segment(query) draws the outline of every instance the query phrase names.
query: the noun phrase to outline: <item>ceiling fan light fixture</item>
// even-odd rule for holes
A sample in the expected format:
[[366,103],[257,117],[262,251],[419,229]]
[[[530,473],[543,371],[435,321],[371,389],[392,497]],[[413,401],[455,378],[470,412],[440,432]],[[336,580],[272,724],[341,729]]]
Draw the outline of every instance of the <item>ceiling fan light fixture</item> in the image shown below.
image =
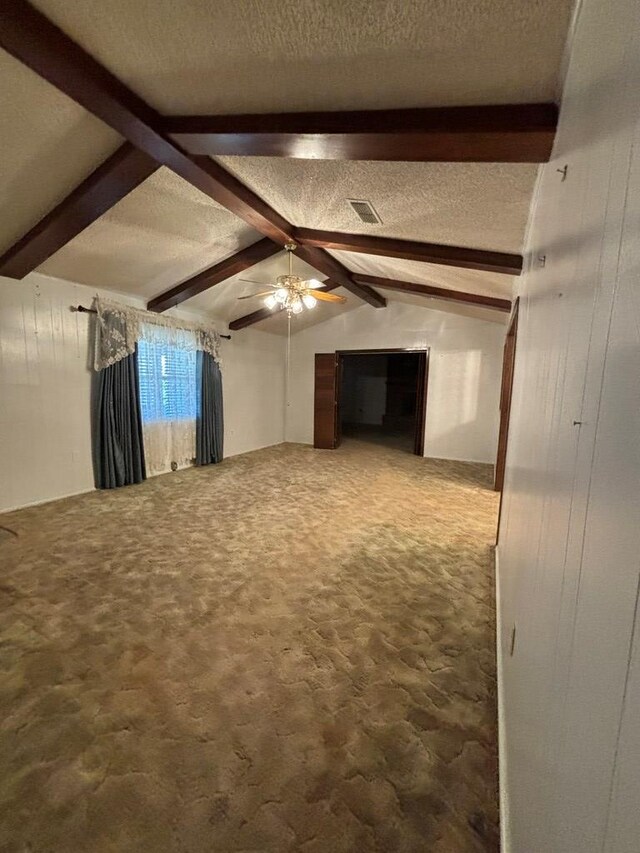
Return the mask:
[[[275,282],[269,285],[273,290],[252,294],[256,297],[264,297],[263,303],[270,311],[276,309],[285,311],[289,322],[293,315],[300,315],[305,309],[312,309],[321,301],[345,303],[345,297],[327,293],[322,282],[315,278],[304,280],[293,272],[293,253],[296,247],[294,243],[287,243],[285,247],[288,255],[288,273],[277,276]],[[252,298],[252,295],[237,297],[241,299]],[[252,282],[258,284],[261,282]]]
[[302,296],[302,300],[304,305],[307,309],[311,309],[315,307],[317,303],[316,298],[311,294],[307,293]]

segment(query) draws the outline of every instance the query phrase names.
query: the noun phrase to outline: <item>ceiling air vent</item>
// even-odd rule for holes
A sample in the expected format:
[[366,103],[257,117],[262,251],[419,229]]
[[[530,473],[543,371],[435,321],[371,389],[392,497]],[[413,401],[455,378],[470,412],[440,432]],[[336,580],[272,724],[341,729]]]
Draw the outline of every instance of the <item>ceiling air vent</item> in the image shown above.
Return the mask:
[[347,199],[348,202],[361,221],[367,224],[381,224],[381,220],[370,202],[366,200]]

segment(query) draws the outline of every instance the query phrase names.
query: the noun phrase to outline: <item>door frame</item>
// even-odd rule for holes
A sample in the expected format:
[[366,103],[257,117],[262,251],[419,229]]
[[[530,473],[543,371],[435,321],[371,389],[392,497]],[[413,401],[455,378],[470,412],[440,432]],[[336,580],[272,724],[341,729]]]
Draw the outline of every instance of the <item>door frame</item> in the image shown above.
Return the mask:
[[512,395],[517,339],[517,332],[519,308],[519,298],[516,298],[505,339],[503,359],[500,404],[500,421],[498,443],[495,470],[494,491],[502,491],[504,483]]
[[424,456],[425,435],[429,369],[430,347],[413,348],[408,347],[406,348],[385,348],[336,350],[337,363],[336,394],[336,410],[338,437],[338,445],[341,437],[341,404],[340,395],[342,383],[344,357],[351,355],[401,354],[406,353],[423,354],[424,358],[420,358],[416,386],[416,413],[414,433],[414,455]]
[[500,422],[494,481],[494,490],[500,492],[500,499],[496,540],[498,542],[502,512],[507,453],[514,377],[517,340],[519,309],[519,296],[515,301],[509,323],[504,346],[500,403]]

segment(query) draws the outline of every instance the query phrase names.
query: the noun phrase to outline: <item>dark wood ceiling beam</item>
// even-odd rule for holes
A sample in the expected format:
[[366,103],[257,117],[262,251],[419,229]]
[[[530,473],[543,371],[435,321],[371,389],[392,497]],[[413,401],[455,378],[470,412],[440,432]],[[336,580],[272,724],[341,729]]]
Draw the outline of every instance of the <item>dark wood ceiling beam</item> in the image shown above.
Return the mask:
[[161,116],[150,107],[37,10],[24,0],[13,0],[3,5],[0,21],[0,46],[80,105],[99,118],[160,164],[166,166],[191,184],[265,235],[282,244],[292,238],[293,227],[255,194],[208,157],[192,157],[160,132]]
[[[3,8],[0,18],[0,46],[80,105],[98,117],[158,163],[164,165],[264,235],[282,246],[293,239],[295,228],[252,191],[207,156],[190,156],[162,133],[162,117],[43,15],[24,0],[10,0]],[[355,284],[344,267],[332,265],[351,292],[377,307],[385,302],[372,289]],[[317,263],[313,264],[319,271],[332,266],[330,256],[323,252],[314,252]]]
[[277,307],[273,309],[264,307],[234,320],[229,323],[229,331],[238,331],[269,318],[269,317],[276,316],[282,312],[282,307]]
[[185,158],[193,166],[181,171],[169,162],[165,164],[182,177],[263,235],[278,243],[281,248],[293,238],[294,226],[292,225],[245,185],[208,157],[199,157]]
[[154,173],[159,167],[156,161],[129,143],[125,143],[27,233],[0,257],[0,275],[21,279],[37,267]]
[[[162,312],[220,283],[282,250],[280,246],[265,238],[207,269],[151,300],[146,308],[153,311]],[[377,308],[386,306],[387,300],[366,284],[361,284],[355,281],[355,277],[340,262],[321,250],[298,247],[295,254],[319,272],[332,277],[325,284],[325,289],[332,290],[341,286],[368,303]],[[268,309],[266,313],[253,323],[270,316]]]
[[376,287],[410,293],[432,298],[458,302],[488,308],[505,312],[511,312],[512,300],[437,287],[432,285],[421,284],[368,275],[354,274],[354,278],[358,283],[370,285]]
[[539,163],[549,161],[558,121],[558,108],[554,103],[359,111],[166,117],[162,120],[161,129],[192,154],[271,156],[314,159],[454,162]]
[[521,273],[523,260],[521,255],[396,239],[392,238],[298,228],[294,238],[301,248],[321,248],[399,258],[448,266],[517,275]]
[[336,259],[323,250],[310,246],[298,246],[295,254],[311,266],[373,307],[378,308],[385,308],[387,304],[386,299],[369,286],[356,283],[353,274]]
[[[147,308],[153,311],[162,312],[222,282],[281,251],[281,247],[267,237],[230,257],[201,272],[150,301]],[[295,254],[319,272],[332,277],[325,284],[325,289],[332,290],[341,286],[368,303],[377,308],[386,306],[387,301],[368,285],[356,282],[354,276],[338,261],[322,250],[298,247]],[[267,310],[257,318],[246,324],[248,325],[266,318],[274,312]],[[253,312],[252,317],[261,312]]]
[[267,238],[265,238],[241,250],[232,256],[202,271],[196,275],[170,289],[151,300],[147,306],[148,310],[162,312],[183,302],[230,278],[264,260],[282,251],[282,247]]

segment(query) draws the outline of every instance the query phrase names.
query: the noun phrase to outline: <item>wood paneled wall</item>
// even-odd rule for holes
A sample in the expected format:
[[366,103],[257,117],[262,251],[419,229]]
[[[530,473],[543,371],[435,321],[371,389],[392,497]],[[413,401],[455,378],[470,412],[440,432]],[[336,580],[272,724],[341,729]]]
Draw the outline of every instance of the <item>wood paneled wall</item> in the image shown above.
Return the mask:
[[[15,508],[93,489],[90,417],[91,373],[90,369],[91,315],[71,312],[70,305],[90,305],[96,289],[33,274],[21,282],[0,277],[0,511]],[[284,382],[285,340],[281,337],[253,329],[222,343],[225,416],[225,457],[284,441]]]
[[[543,170],[534,209],[520,291],[520,318],[499,553],[503,670],[501,688],[506,748],[502,754],[506,852],[552,851],[556,853],[625,853],[637,849],[640,836],[640,629],[638,606],[640,575],[640,240],[640,51],[640,19],[636,0],[612,4],[583,0],[572,45],[554,159]],[[510,656],[510,636],[516,626],[515,652]]]

